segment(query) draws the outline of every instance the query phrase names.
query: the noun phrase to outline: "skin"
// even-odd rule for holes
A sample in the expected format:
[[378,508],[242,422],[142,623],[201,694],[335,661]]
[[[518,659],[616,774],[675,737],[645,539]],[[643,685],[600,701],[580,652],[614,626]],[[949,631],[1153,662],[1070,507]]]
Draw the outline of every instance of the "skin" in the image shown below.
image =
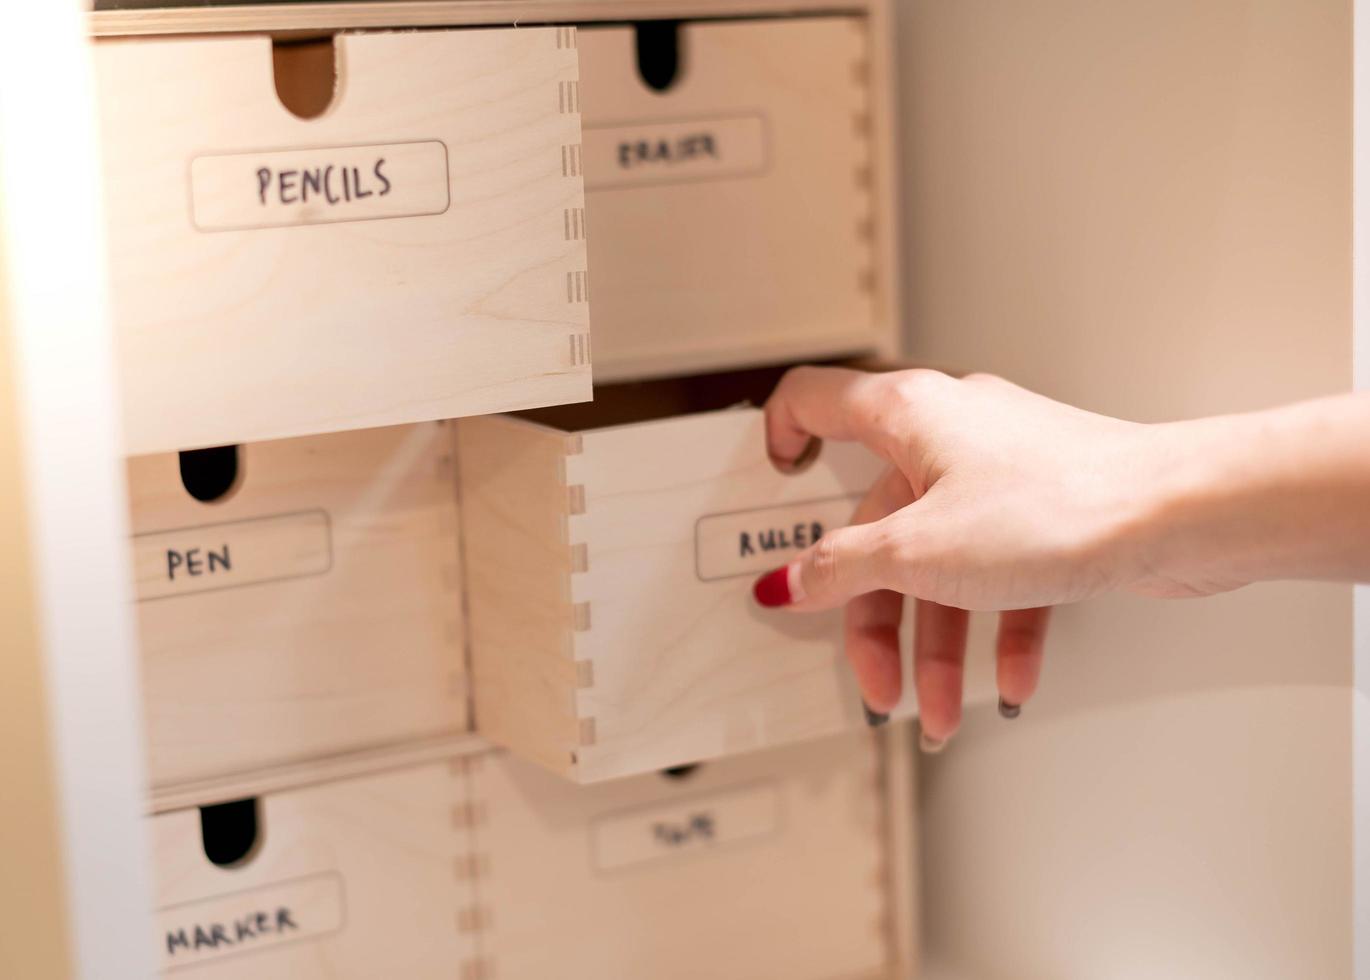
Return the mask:
[[886,713],[901,697],[899,622],[906,598],[917,602],[913,670],[926,749],[937,750],[959,727],[969,610],[998,611],[997,684],[1004,703],[1022,706],[1037,689],[1051,607],[1118,590],[1168,598],[1212,595],[1267,579],[1370,580],[1370,393],[1335,396],[1267,411],[1162,424],[1138,424],[1084,412],[985,374],[958,379],[926,369],[875,374],[844,369],[803,367],[788,372],[766,405],[768,450],[782,471],[813,455],[816,439],[862,442],[890,465],[856,510],[852,526],[831,532],[786,567],[794,613],[845,607],[845,649],[868,706]]

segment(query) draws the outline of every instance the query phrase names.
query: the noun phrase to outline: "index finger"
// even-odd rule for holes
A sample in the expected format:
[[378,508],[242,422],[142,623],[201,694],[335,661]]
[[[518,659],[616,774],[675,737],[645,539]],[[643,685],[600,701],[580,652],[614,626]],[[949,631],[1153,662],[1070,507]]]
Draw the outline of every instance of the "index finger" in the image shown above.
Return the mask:
[[882,455],[889,436],[879,427],[880,375],[851,369],[806,366],[790,369],[765,404],[766,435],[769,455],[780,469],[791,469],[811,452],[810,447],[814,438],[861,442]]

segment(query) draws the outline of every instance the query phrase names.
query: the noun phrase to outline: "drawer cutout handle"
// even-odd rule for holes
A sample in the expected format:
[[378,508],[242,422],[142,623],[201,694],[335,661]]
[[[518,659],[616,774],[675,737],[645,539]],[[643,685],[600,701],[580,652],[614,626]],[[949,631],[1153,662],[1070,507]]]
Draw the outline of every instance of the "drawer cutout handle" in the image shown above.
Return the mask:
[[202,845],[206,858],[216,866],[227,869],[240,867],[250,862],[260,848],[261,840],[258,800],[254,797],[201,807],[200,816]]
[[183,487],[192,498],[203,503],[221,502],[229,497],[240,485],[241,470],[239,446],[232,445],[179,452],[179,471]]
[[664,778],[674,781],[685,781],[695,774],[701,767],[703,763],[689,763],[670,767],[660,770],[660,775]]
[[638,71],[643,83],[657,92],[666,92],[676,83],[681,74],[682,62],[682,26],[680,21],[672,20],[637,21],[634,25]]
[[338,62],[335,37],[294,41],[274,40],[272,46],[272,61],[276,94],[282,105],[299,119],[312,120],[322,116],[333,103],[338,87]]

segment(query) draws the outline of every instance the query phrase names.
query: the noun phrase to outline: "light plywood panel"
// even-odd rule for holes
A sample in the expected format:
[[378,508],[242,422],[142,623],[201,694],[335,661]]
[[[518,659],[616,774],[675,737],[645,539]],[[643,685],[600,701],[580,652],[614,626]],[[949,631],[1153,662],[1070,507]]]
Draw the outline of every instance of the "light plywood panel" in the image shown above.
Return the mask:
[[[801,617],[759,608],[750,595],[755,576],[786,561],[824,529],[842,525],[881,467],[878,460],[857,445],[827,445],[814,465],[796,476],[779,475],[765,456],[762,412],[756,409],[740,408],[572,432],[513,418],[463,420],[458,427],[477,727],[485,736],[578,781],[592,782],[821,736],[864,725],[860,699],[842,654],[840,612]],[[896,717],[909,717],[915,708],[908,682]]]
[[882,26],[859,16],[686,23],[679,29],[680,67],[676,82],[664,92],[649,88],[640,76],[632,27],[588,27],[580,31],[585,168],[591,263],[595,278],[596,377],[607,380],[875,351],[891,354],[897,331],[887,299],[894,268],[874,227],[890,220],[895,208],[879,193],[875,173],[884,167],[870,88],[884,77],[871,68],[881,40],[870,35]]
[[[466,688],[464,677],[456,484],[449,423],[420,424],[240,446],[239,483],[226,499],[206,505],[191,498],[182,485],[176,454],[134,458],[129,469],[149,759],[154,793],[185,783],[212,783],[257,770],[466,729]],[[188,576],[196,547],[200,548],[199,576]]]
[[421,980],[455,977],[475,959],[475,939],[467,925],[476,898],[470,876],[463,873],[473,840],[461,820],[468,798],[463,772],[443,762],[267,796],[258,799],[258,846],[240,865],[225,869],[205,857],[199,810],[189,808],[151,818],[157,884],[156,949],[163,975],[207,980],[406,977]]
[[96,46],[113,289],[127,452],[137,454],[441,418],[586,399],[590,392],[585,242],[567,229],[584,206],[581,177],[566,164],[580,143],[575,32],[569,29],[338,35],[335,42],[338,77],[333,103],[320,117],[302,121],[281,105],[273,84],[271,39],[263,36],[102,42]]
[[880,833],[882,796],[875,735],[857,733],[794,748],[705,764],[679,779],[655,773],[596,787],[576,787],[504,753],[466,760],[482,822],[477,829],[481,902],[488,909],[480,942],[489,975],[511,980],[625,977],[820,980],[888,977],[892,954],[887,938],[886,850]]
[[[154,0],[96,0],[87,22],[92,34],[99,37],[265,31],[288,34],[364,28],[426,28],[462,25],[505,25],[517,19],[519,23],[618,21],[646,18],[703,18],[830,13],[833,9],[832,0],[748,0],[744,11],[735,0],[463,0],[357,0],[260,5],[243,4],[189,7],[163,7]],[[849,0],[841,5],[844,10],[885,11],[885,0]]]

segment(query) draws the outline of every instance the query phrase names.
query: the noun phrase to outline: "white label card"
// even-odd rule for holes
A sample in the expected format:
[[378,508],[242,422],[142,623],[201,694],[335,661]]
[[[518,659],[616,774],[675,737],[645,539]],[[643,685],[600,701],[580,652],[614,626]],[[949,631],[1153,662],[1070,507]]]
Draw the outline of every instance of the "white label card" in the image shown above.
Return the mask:
[[135,584],[138,601],[143,601],[328,573],[332,563],[331,530],[327,513],[317,510],[142,534],[133,538]]
[[773,785],[761,785],[599,818],[592,827],[593,854],[598,871],[613,871],[652,860],[709,851],[722,846],[766,836],[776,832],[780,825],[780,805],[777,790]]
[[648,122],[601,127],[586,127],[582,134],[586,190],[751,176],[763,173],[768,166],[768,140],[765,119],[758,114],[710,119],[664,122]]
[[706,516],[696,522],[696,571],[699,578],[705,581],[762,573],[785,564],[820,538],[826,531],[849,524],[859,498],[843,496],[807,502]]
[[190,166],[193,223],[198,230],[209,232],[369,220],[442,214],[450,205],[447,148],[440,140],[401,143],[280,150],[195,157]]
[[156,916],[163,971],[197,964],[239,953],[255,951],[338,932],[344,921],[343,879],[335,873],[322,873],[285,882],[160,909]]

